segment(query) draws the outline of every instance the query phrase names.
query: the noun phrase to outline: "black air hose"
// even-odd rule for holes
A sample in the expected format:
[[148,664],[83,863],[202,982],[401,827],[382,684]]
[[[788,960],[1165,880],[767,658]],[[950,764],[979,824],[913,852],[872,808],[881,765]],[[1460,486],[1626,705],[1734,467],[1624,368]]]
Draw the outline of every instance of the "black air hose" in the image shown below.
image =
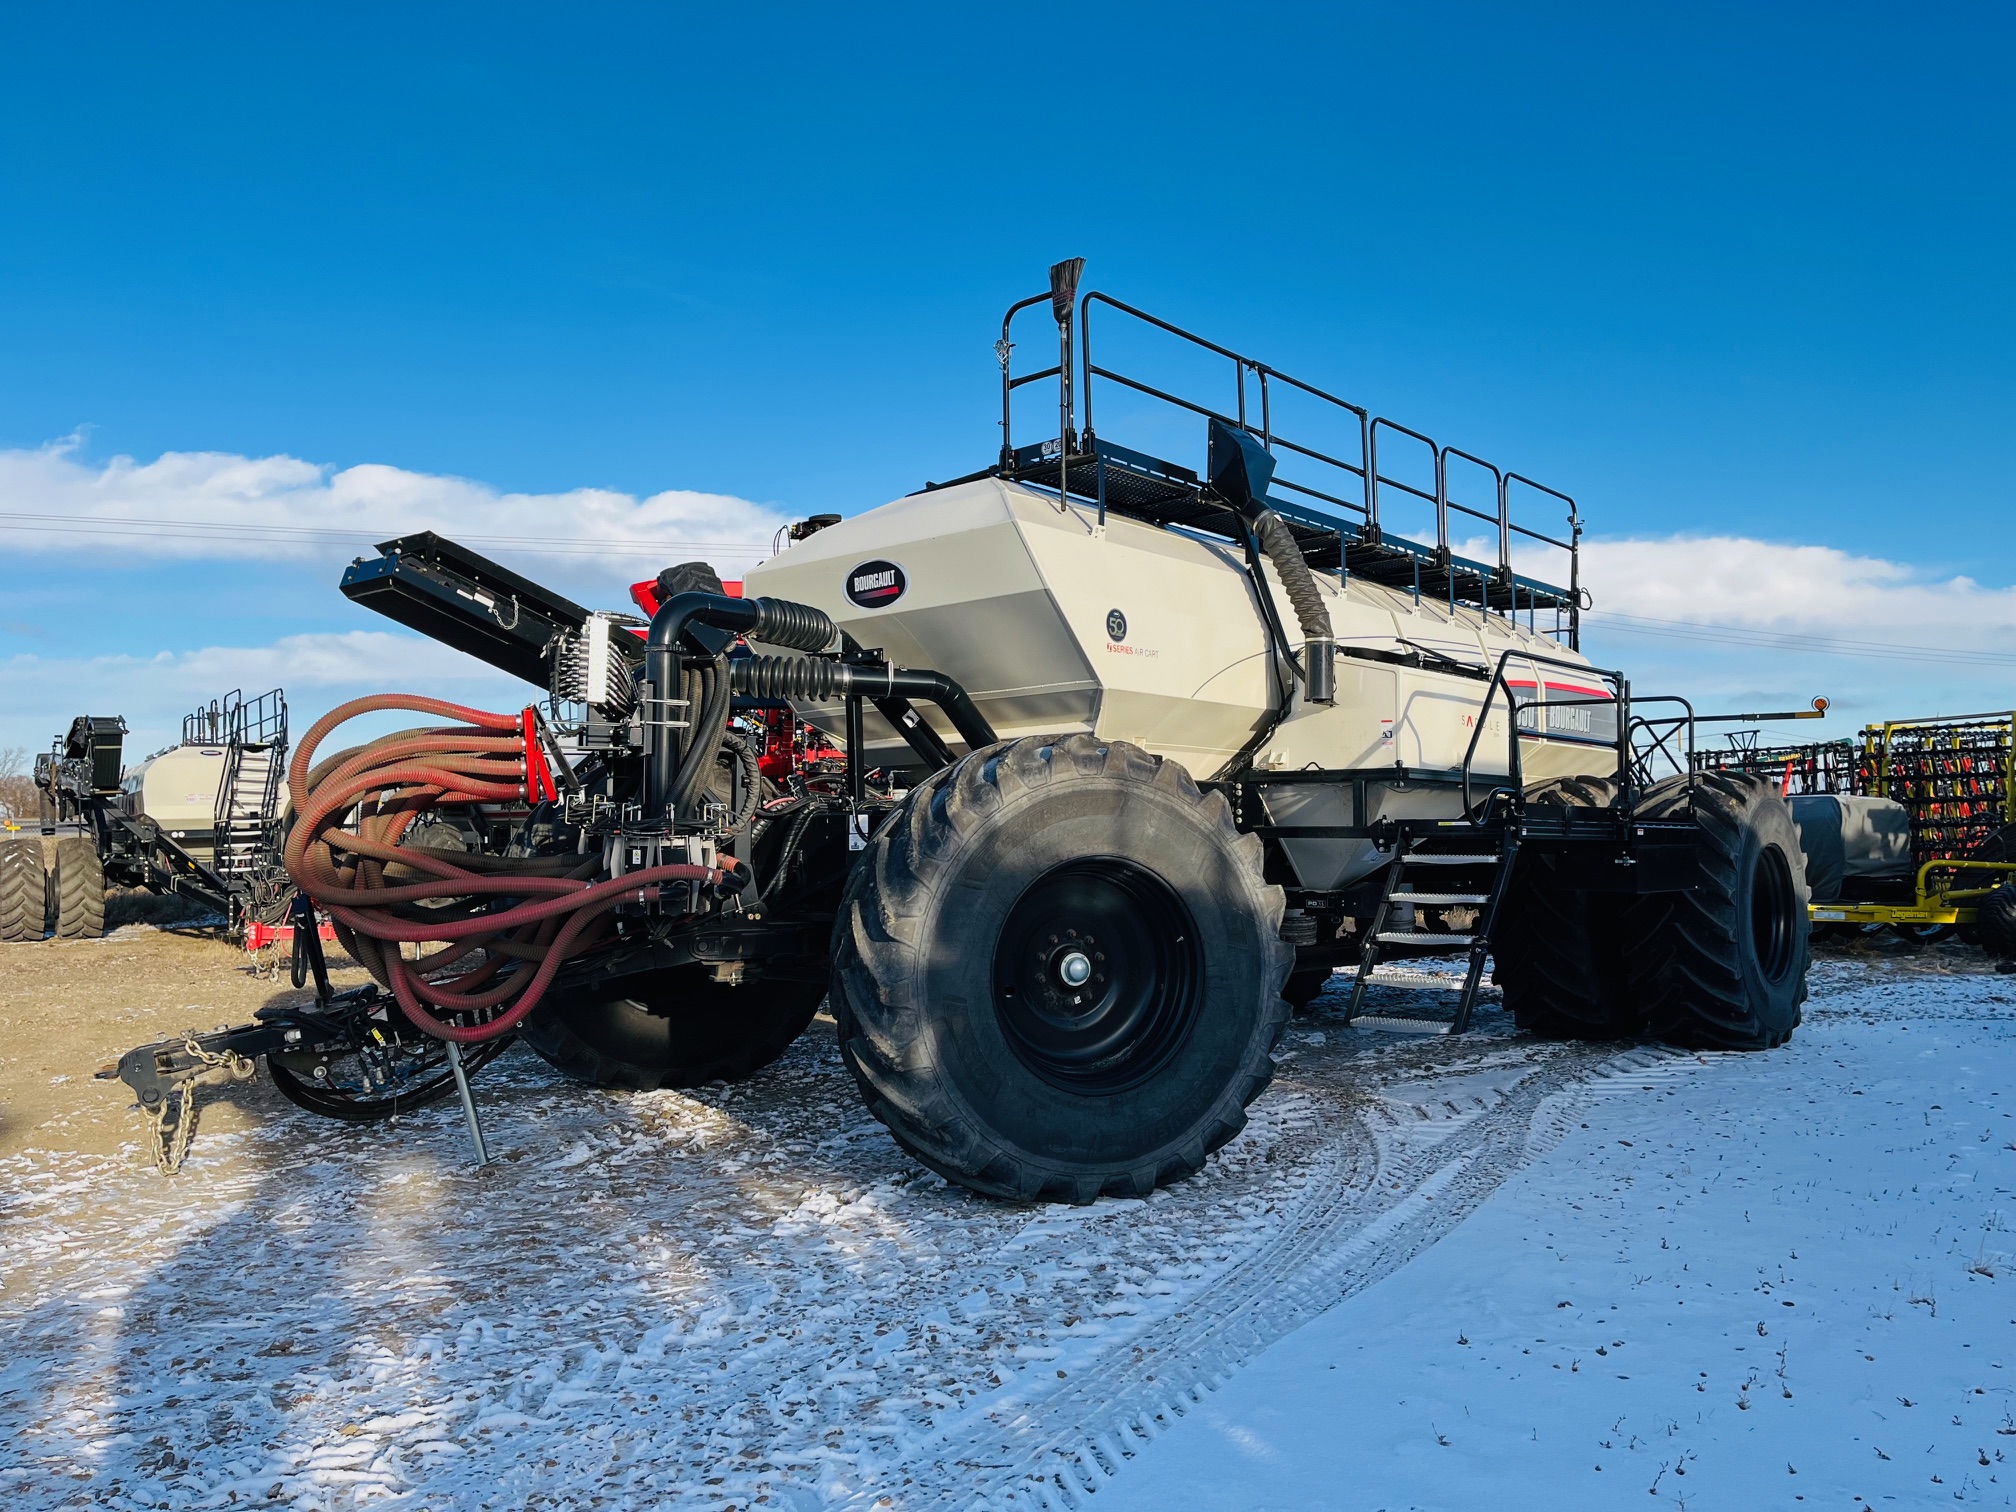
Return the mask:
[[1263,551],[1274,566],[1294,608],[1305,639],[1302,668],[1307,702],[1330,705],[1335,699],[1335,650],[1334,631],[1328,608],[1287,522],[1271,509],[1262,509],[1252,517],[1252,526]]
[[730,833],[740,833],[750,825],[760,804],[764,783],[757,754],[752,745],[739,734],[728,732],[723,735],[721,749],[741,768],[743,797],[731,816],[727,827]]
[[851,668],[844,663],[805,657],[756,656],[738,661],[731,666],[731,679],[737,692],[756,698],[818,702],[844,696],[851,688]]
[[731,701],[730,682],[718,660],[687,671],[682,681],[693,690],[681,692],[691,700],[687,711],[694,724],[670,792],[673,814],[685,815],[701,800],[711,780],[724,739]]
[[759,698],[816,702],[851,696],[872,700],[922,698],[940,706],[970,749],[976,750],[996,742],[994,731],[959,684],[942,673],[882,665],[865,665],[815,658],[757,656],[730,662],[729,675],[735,692]]
[[765,597],[753,601],[757,612],[755,624],[744,633],[749,639],[790,649],[811,652],[828,650],[838,643],[841,632],[829,616],[815,607],[796,602]]
[[798,650],[820,651],[839,642],[839,629],[820,609],[779,599],[743,600],[700,589],[678,592],[660,604],[648,631],[644,673],[659,703],[646,711],[649,718],[665,712],[665,700],[685,699],[685,731],[666,724],[654,726],[646,787],[647,801],[656,814],[674,813],[694,800],[714,766],[728,710],[728,684],[721,668],[721,654],[736,635]]

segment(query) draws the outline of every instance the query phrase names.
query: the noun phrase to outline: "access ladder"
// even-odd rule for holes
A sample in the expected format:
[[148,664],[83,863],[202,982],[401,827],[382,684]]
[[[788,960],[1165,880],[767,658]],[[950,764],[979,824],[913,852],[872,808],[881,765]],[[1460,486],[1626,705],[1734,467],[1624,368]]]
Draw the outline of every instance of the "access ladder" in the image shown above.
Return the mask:
[[[1419,830],[1406,824],[1399,827],[1384,892],[1364,937],[1358,969],[1345,1015],[1347,1024],[1412,1033],[1462,1034],[1469,1026],[1492,936],[1517,857],[1518,830],[1508,823],[1485,829],[1461,824]],[[1467,946],[1468,964],[1456,1010],[1451,1020],[1362,1011],[1365,995],[1376,968],[1391,949],[1446,951]],[[1468,932],[1443,932],[1423,928],[1422,908],[1475,908],[1476,922]],[[1405,927],[1397,927],[1395,914],[1405,909]]]
[[248,745],[229,743],[216,806],[213,869],[225,882],[256,877],[266,863],[284,761],[285,745]]

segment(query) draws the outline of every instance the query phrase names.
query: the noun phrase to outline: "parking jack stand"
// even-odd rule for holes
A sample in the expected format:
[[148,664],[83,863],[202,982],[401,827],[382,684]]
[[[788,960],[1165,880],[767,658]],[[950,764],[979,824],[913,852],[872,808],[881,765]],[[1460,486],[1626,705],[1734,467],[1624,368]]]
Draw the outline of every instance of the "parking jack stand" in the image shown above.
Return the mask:
[[489,1163],[478,1113],[464,1066],[459,1043],[451,1039],[445,1042],[447,1055],[459,1095],[479,1169]]

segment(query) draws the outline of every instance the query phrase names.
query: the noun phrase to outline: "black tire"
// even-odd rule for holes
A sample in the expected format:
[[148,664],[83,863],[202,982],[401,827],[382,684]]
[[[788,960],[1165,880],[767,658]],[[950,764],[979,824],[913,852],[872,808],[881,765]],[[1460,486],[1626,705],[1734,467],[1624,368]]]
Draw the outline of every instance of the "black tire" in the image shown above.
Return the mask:
[[[1993,861],[2016,860],[2016,826],[2003,826],[1991,834],[1969,852],[1968,859]],[[1959,926],[1956,932],[1965,943],[1987,951],[2000,959],[2012,959],[2006,950],[2007,938],[2000,944],[1992,946],[1981,931],[1978,908],[1976,924]],[[1977,878],[1972,885],[1982,885],[1985,879]],[[2016,883],[2016,874],[2011,874],[2010,880]]]
[[[1653,1036],[1680,1047],[1734,1050],[1769,1049],[1785,1042],[1800,1021],[1810,955],[1810,928],[1804,859],[1789,807],[1770,780],[1741,773],[1705,772],[1694,777],[1693,810],[1699,833],[1697,884],[1692,892],[1651,895],[1632,906],[1629,958],[1633,987]],[[1650,789],[1637,812],[1650,819],[1678,817],[1686,812],[1687,782],[1675,777]]]
[[543,1001],[521,1025],[521,1035],[540,1057],[568,1077],[598,1086],[642,1090],[689,1087],[745,1078],[778,1058],[810,1023],[826,993],[825,983],[764,976],[734,986],[713,981],[704,966],[687,966],[617,978],[600,991],[585,991]]
[[57,937],[65,939],[98,938],[105,933],[105,880],[102,862],[91,839],[72,837],[58,840],[52,881],[55,903],[53,924]]
[[0,840],[0,942],[40,941],[44,936],[47,907],[47,893],[42,846],[40,838],[16,838]]
[[1309,1012],[1315,1000],[1329,986],[1334,974],[1333,968],[1325,967],[1291,971],[1280,993],[1295,1015],[1304,1015]]
[[[1621,895],[1571,890],[1560,885],[1552,859],[1535,850],[1522,854],[1492,933],[1493,979],[1503,991],[1505,1004],[1519,1027],[1544,1037],[1597,1040],[1642,1036],[1646,1022],[1635,1001],[1626,961],[1624,922],[1626,903]],[[1536,784],[1527,791],[1528,805],[1606,808],[1616,803],[1617,784],[1606,777],[1569,777]]]
[[1974,934],[1982,949],[1998,960],[2016,959],[2016,882],[2005,882],[1980,899],[1977,905]]
[[1090,1203],[1102,1194],[1141,1196],[1196,1169],[1245,1125],[1245,1109],[1272,1078],[1271,1052],[1290,1014],[1281,994],[1294,951],[1278,937],[1285,895],[1264,881],[1262,842],[1237,831],[1223,795],[1202,792],[1182,768],[1128,744],[1080,736],[1030,738],[977,751],[921,787],[876,836],[852,875],[834,931],[834,1003],[842,1053],[872,1112],[913,1156],[949,1179],[991,1196]]

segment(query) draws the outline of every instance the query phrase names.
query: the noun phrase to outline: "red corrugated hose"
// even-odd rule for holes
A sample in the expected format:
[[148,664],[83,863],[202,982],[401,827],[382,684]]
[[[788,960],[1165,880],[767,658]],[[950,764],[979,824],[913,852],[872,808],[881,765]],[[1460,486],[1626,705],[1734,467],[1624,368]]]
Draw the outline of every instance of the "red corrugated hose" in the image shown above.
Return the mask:
[[[397,1001],[414,1026],[438,1038],[474,1044],[511,1032],[539,1002],[562,963],[608,937],[608,911],[623,901],[656,901],[665,882],[731,883],[727,871],[688,864],[661,865],[597,883],[589,880],[603,866],[602,854],[510,857],[399,844],[421,816],[469,812],[481,831],[480,805],[525,804],[544,783],[543,759],[521,734],[521,716],[486,712],[416,695],[381,694],[342,704],[314,724],[292,756],[288,776],[294,819],[283,854],[287,874],[333,919],[340,943]],[[312,765],[315,751],[332,730],[361,715],[387,710],[410,711],[462,723],[397,732]],[[407,962],[397,947],[404,944],[446,944],[446,949]]]

